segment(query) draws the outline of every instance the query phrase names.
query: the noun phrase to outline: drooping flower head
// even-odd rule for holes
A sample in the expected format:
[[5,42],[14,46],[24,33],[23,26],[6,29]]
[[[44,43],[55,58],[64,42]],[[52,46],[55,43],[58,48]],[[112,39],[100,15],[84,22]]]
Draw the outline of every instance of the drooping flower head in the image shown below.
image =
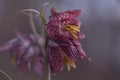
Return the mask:
[[[41,53],[39,48],[35,41],[35,38],[33,34],[27,36],[22,34],[18,32],[16,32],[16,38],[15,38],[7,43],[2,47],[0,47],[0,52],[3,51],[7,50],[11,52],[11,59],[12,63],[16,64],[16,65],[20,70],[25,71],[30,71],[33,67],[33,69],[36,73],[41,75],[42,73],[43,65],[43,61]],[[41,37],[37,40],[40,41],[37,43],[41,43],[42,39]]]
[[70,67],[76,68],[75,63],[76,60],[80,58],[85,58],[89,60],[91,59],[89,58],[88,58],[81,46],[81,45],[78,39],[81,39],[85,37],[83,33],[80,30],[80,25],[81,23],[77,17],[80,15],[81,11],[82,10],[69,10],[61,12],[58,12],[56,8],[53,7],[51,10],[51,15],[49,16],[49,20],[47,24],[46,25],[47,35],[49,39],[49,44],[47,48],[48,49],[47,53],[48,51],[48,59],[49,57],[48,61],[49,61],[52,72],[59,72],[62,68],[64,64],[65,64],[68,70],[70,70]]
[[[48,26],[52,26],[53,29],[54,26],[54,30],[55,30],[56,30],[57,33],[55,34],[55,33],[56,32],[54,31],[53,31],[54,34],[52,34],[52,32],[49,33],[49,30],[48,32],[50,37],[50,35],[58,35],[57,34],[58,33],[58,34],[62,35],[76,38],[84,38],[85,36],[81,33],[79,29],[81,24],[81,22],[77,18],[81,12],[81,10],[70,10],[62,12],[58,12],[56,9],[56,8],[53,7],[51,10],[51,14],[49,18],[49,22],[47,24],[48,27],[47,28],[52,28],[50,27]],[[50,30],[51,30],[51,29],[47,29]]]

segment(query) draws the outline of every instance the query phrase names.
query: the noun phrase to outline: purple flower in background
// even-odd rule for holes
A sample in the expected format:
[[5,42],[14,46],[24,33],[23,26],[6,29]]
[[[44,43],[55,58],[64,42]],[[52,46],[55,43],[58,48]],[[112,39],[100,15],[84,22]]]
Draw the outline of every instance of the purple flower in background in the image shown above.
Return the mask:
[[78,39],[81,39],[85,37],[83,33],[80,30],[80,26],[81,22],[76,18],[80,15],[81,11],[82,10],[71,10],[60,12],[58,12],[56,8],[53,7],[51,10],[51,15],[50,15],[48,23],[46,25],[47,35],[49,39],[49,44],[47,48],[48,56],[48,61],[50,65],[50,67],[53,73],[59,72],[62,68],[64,64],[65,64],[68,70],[70,70],[70,67],[76,68],[75,61],[81,58],[85,58],[89,60],[91,59],[89,58],[88,58],[81,46],[80,41],[79,43]]
[[[24,71],[28,71],[32,69],[33,68],[36,73],[41,75],[42,73],[43,65],[43,61],[41,53],[39,48],[35,41],[35,38],[32,34],[27,36],[22,34],[18,32],[16,32],[16,38],[10,41],[1,47],[0,48],[0,52],[3,51],[7,50],[11,52],[11,59],[12,63],[16,64],[16,65],[20,70]],[[40,45],[41,47],[42,45],[42,41],[43,41],[41,37],[39,37],[38,42]]]

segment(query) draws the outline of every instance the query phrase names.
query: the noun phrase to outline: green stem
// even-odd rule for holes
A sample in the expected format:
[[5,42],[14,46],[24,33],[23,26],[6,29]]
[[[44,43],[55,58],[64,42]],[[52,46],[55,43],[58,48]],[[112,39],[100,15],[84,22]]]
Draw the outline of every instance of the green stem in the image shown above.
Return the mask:
[[50,66],[48,62],[47,55],[46,54],[45,61],[46,59],[46,64],[45,65],[46,67],[45,72],[46,70],[45,76],[45,80],[51,80],[51,73]]
[[48,79],[46,80],[51,80],[51,73],[49,63],[48,65],[48,78],[47,76]]
[[29,17],[31,28],[36,39],[37,42],[38,39],[38,34],[35,26],[34,23],[32,13]]
[[[44,49],[43,56],[44,58],[46,63],[47,71],[46,73],[48,73],[46,75],[48,75],[46,76],[47,78],[46,80],[51,80],[51,71],[50,71],[50,67],[48,63],[48,60],[47,60],[47,55],[44,54],[44,53],[46,53],[45,49],[48,43],[48,39],[47,39],[47,36],[45,35],[45,32],[44,32],[45,30],[43,29],[44,27],[42,26],[42,36],[45,36],[44,39],[45,40],[44,46],[43,46],[44,48],[42,48],[42,49]],[[32,29],[34,35],[37,42],[38,42],[38,34],[33,20],[32,14],[29,17],[31,28]],[[40,17],[42,17],[41,19],[42,19],[44,24],[45,24],[45,18],[41,15]],[[40,47],[40,46],[39,46]],[[40,49],[41,49],[41,48]]]
[[[40,12],[40,17],[43,23],[42,28],[41,30],[43,31],[41,31],[45,41],[44,44],[44,51],[45,49],[46,48],[48,43],[48,39],[45,32],[46,32],[45,29],[45,27],[44,27],[46,23],[46,20],[44,16],[43,15],[43,7],[41,7]],[[45,61],[46,59],[47,72],[46,76],[47,74],[47,80],[51,80],[51,74],[50,67],[48,62],[47,55],[46,55],[45,59],[46,57]],[[46,51],[45,50],[45,52],[46,52]]]

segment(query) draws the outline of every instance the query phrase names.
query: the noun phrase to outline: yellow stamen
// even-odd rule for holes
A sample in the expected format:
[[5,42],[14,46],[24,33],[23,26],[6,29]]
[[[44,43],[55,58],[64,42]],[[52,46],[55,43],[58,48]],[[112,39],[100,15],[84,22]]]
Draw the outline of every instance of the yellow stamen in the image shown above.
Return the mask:
[[73,25],[68,25],[65,27],[69,27],[76,28],[78,27]]
[[70,30],[77,31],[75,32],[80,32],[80,31],[77,26],[72,25],[68,25],[64,28],[68,28]]
[[70,31],[74,31],[79,32],[81,31],[77,28],[71,28],[65,27],[64,30]]
[[71,60],[65,55],[64,58],[64,64],[65,64],[68,71],[70,71],[70,67],[76,68],[76,67],[75,63]]
[[78,38],[75,34],[75,33],[71,31],[67,31],[75,38],[78,39]]
[[79,32],[80,32],[80,30],[76,28],[72,28],[74,31]]
[[11,62],[14,64],[16,64],[16,57],[14,55],[11,59]]
[[72,61],[71,60],[70,65],[71,67],[76,68],[76,66],[74,62]]
[[70,67],[69,63],[66,63],[66,67],[68,71],[70,71]]
[[76,26],[72,25],[68,25],[63,28],[63,29],[69,32],[71,35],[72,36],[77,39],[78,39],[77,35],[74,33],[79,32],[80,32],[79,28]]

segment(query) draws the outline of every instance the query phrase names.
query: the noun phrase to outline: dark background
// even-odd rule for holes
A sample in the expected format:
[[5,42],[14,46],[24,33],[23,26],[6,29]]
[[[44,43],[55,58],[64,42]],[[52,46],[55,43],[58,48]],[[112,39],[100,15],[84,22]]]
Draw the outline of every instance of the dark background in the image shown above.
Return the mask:
[[[86,52],[86,54],[92,59],[91,63],[86,60],[79,60],[77,63],[77,69],[72,69],[69,73],[65,70],[59,73],[52,77],[52,80],[120,80],[120,29],[120,0],[48,0],[48,1],[53,4],[49,7],[45,9],[46,14],[45,15],[49,14],[49,11],[48,11],[51,6],[57,6],[60,10],[75,9],[82,9],[83,11],[80,17],[79,17],[82,23],[81,30],[84,34],[85,32],[86,38],[82,40],[81,41],[82,45]],[[18,11],[25,9],[30,8],[32,7],[38,10],[41,5],[46,0],[0,0],[0,45],[2,45],[9,40],[15,37],[14,31],[16,27],[17,28],[22,32],[27,34],[31,31],[28,17],[24,15],[18,15],[12,23],[12,19]],[[9,52],[5,52],[0,54],[0,69],[2,69],[10,75],[13,79],[14,80],[42,80],[44,79],[32,72],[28,73],[24,73],[18,72],[15,66],[10,63],[10,61]],[[0,80],[8,80],[1,73],[0,75]],[[36,26],[39,27],[41,21],[36,19]]]

